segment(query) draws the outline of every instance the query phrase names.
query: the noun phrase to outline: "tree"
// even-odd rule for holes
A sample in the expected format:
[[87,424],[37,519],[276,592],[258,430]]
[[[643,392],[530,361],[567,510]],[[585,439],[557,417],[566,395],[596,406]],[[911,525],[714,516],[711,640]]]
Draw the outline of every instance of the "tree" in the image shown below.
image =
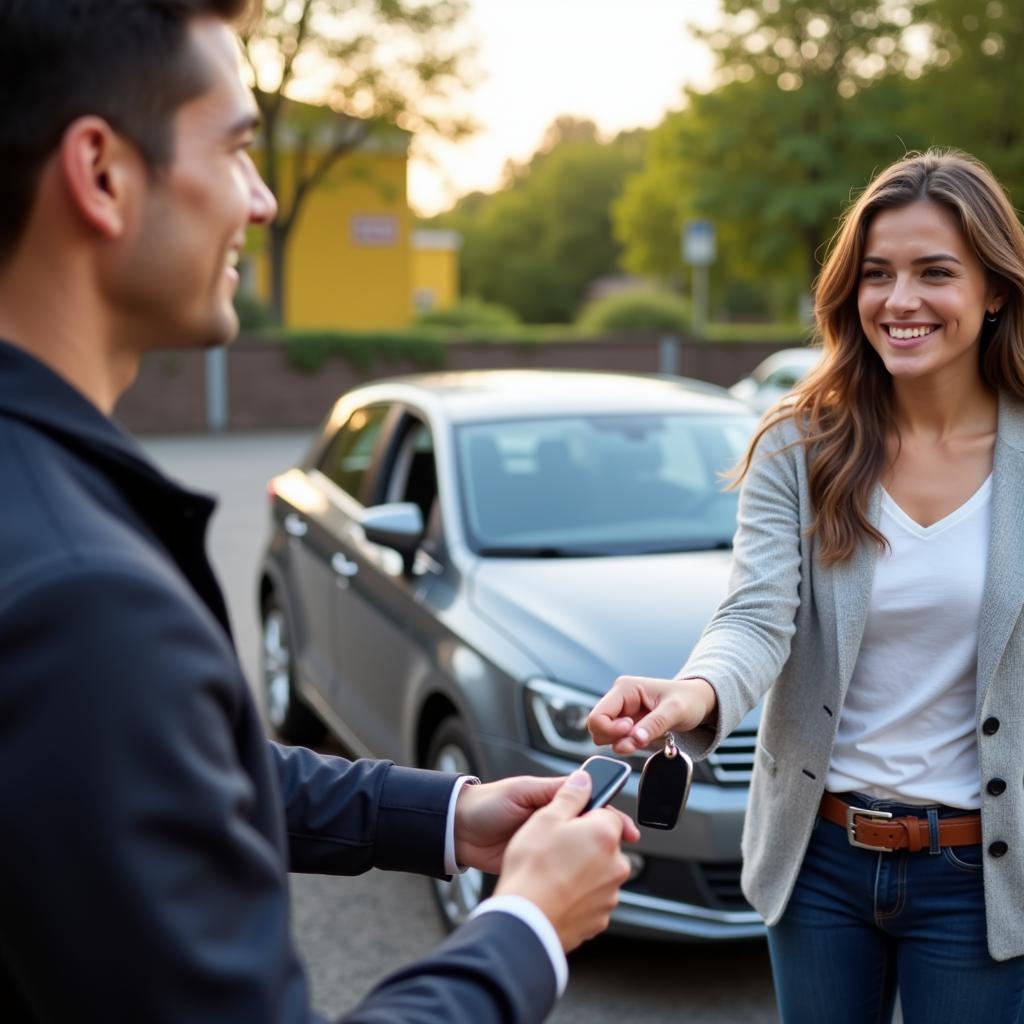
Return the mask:
[[1013,0],[992,0],[984,4],[971,0],[930,0],[924,11],[930,33],[930,60],[924,74],[918,76],[913,88],[914,118],[924,126],[927,144],[962,148],[988,163],[1010,191],[1019,207],[1024,201],[1024,128],[1019,115],[1020,96],[1024,94],[1024,10]]
[[[688,91],[684,111],[670,116],[654,134],[645,172],[631,182],[616,212],[617,231],[625,244],[625,264],[635,270],[664,264],[669,258],[668,233],[677,241],[683,221],[690,217],[708,217],[717,225],[722,259],[735,277],[791,277],[805,291],[816,272],[819,257],[852,190],[865,183],[874,169],[901,155],[914,129],[906,122],[907,91],[902,73],[911,58],[905,34],[918,15],[916,0],[766,0],[755,6],[747,0],[723,0],[723,20],[718,28],[698,33],[715,52],[718,85],[708,92]],[[643,205],[655,197],[664,213],[656,220]]]
[[503,190],[486,197],[477,192],[461,200],[454,210],[436,221],[462,233],[463,292],[513,309],[526,322],[563,322],[572,319],[590,281],[618,269],[620,247],[612,233],[609,210],[627,175],[639,168],[642,150],[642,134],[626,132],[607,144],[601,141],[592,122],[561,117],[548,129],[541,147],[527,164],[508,166]]
[[[278,322],[283,321],[287,246],[308,195],[344,156],[365,142],[371,133],[396,125],[412,132],[435,131],[454,138],[471,129],[467,120],[449,114],[453,97],[466,83],[471,50],[460,30],[467,0],[432,0],[427,4],[408,0],[265,0],[261,17],[243,36],[243,53],[251,71],[262,120],[262,170],[279,203],[279,216],[266,230],[271,280],[271,308]],[[304,106],[289,103],[289,99],[314,99],[339,115],[328,119]],[[283,172],[287,149],[291,161],[289,173]]]

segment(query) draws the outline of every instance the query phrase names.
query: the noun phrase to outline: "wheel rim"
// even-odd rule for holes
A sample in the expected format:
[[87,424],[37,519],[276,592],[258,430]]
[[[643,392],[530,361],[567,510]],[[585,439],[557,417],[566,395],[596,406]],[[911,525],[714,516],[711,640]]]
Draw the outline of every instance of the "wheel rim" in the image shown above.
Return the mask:
[[283,613],[278,609],[272,609],[265,616],[263,628],[262,665],[267,718],[275,728],[280,728],[286,719],[291,701],[290,656]]
[[[480,902],[483,894],[484,874],[479,869],[469,868],[464,873],[455,875],[450,882],[432,879],[442,912],[447,920],[454,926],[461,924]],[[448,773],[473,774],[473,770],[468,756],[461,747],[450,743],[443,746],[438,752],[432,765],[434,769]]]

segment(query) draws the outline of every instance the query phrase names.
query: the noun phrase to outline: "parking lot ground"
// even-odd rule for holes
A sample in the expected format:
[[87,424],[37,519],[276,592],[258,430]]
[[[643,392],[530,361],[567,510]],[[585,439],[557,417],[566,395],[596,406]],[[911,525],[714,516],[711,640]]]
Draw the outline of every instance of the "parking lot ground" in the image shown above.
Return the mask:
[[[777,1021],[767,951],[763,943],[732,945],[692,945],[600,937],[571,956],[569,989],[550,1019],[556,1024],[766,1024]],[[396,967],[428,952],[443,936],[425,880],[413,876],[375,872],[355,878],[292,876],[295,937],[309,968],[315,1004],[326,1015],[341,1013]],[[226,594],[238,648],[249,679],[254,683],[258,666],[258,627],[255,595],[258,559],[267,534],[267,480],[299,459],[311,440],[310,432],[280,432],[144,438],[143,445],[164,471],[188,486],[218,496],[219,507],[211,528],[210,553]]]

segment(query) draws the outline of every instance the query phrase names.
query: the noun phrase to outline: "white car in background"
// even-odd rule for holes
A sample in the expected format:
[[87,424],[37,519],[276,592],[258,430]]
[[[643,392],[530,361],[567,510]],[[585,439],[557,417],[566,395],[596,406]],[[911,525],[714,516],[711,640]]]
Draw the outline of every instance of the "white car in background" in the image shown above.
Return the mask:
[[743,402],[756,412],[762,414],[794,388],[822,359],[822,349],[806,347],[785,349],[775,353],[761,362],[748,377],[742,379],[728,389],[731,396]]

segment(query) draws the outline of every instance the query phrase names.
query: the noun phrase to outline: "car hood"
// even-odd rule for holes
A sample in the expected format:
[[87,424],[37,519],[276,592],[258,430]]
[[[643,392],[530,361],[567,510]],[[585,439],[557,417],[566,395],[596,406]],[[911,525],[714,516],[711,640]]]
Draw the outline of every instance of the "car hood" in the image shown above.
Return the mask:
[[727,550],[638,556],[548,559],[482,559],[472,574],[470,597],[474,609],[515,641],[531,657],[543,665],[552,678],[603,695],[618,674],[670,677],[680,668],[726,592],[731,556]]

